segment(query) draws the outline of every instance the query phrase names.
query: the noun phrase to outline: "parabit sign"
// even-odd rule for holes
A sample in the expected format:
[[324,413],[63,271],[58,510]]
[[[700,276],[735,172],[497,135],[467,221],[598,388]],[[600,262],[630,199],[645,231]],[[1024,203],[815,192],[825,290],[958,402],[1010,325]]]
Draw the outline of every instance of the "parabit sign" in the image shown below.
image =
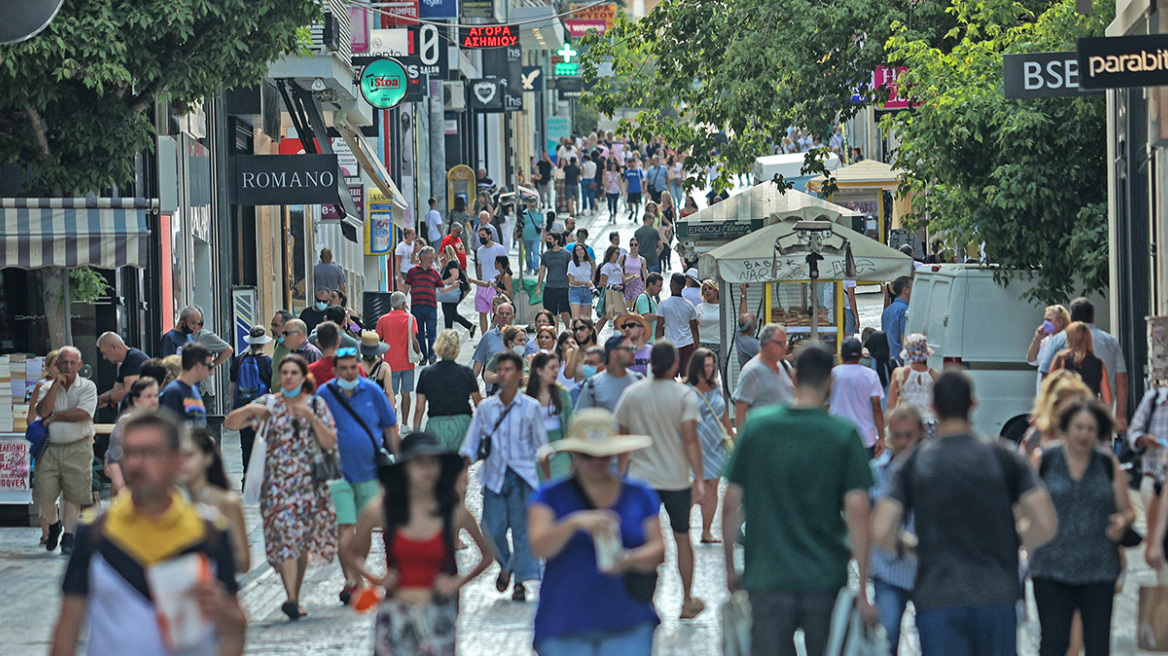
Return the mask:
[[476,49],[506,47],[519,45],[520,27],[513,25],[489,25],[487,26],[466,26],[460,27],[459,39],[460,47],[467,49]]
[[1168,35],[1145,35],[1139,36],[1084,38],[1078,39],[1078,59],[1081,76],[1081,86],[1085,89],[1101,89],[1147,87],[1168,85]]

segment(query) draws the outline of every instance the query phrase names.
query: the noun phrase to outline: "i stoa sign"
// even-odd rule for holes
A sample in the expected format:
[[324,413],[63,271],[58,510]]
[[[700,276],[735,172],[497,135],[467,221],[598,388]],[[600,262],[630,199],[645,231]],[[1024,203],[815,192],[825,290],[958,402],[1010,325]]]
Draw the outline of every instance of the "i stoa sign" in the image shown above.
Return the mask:
[[468,26],[460,28],[460,44],[463,49],[475,49],[505,47],[516,46],[519,41],[519,27],[512,25],[488,25],[484,26]]
[[403,65],[395,59],[387,58],[375,60],[365,67],[360,77],[362,95],[369,104],[378,109],[390,109],[401,103],[405,98],[407,87],[407,73]]

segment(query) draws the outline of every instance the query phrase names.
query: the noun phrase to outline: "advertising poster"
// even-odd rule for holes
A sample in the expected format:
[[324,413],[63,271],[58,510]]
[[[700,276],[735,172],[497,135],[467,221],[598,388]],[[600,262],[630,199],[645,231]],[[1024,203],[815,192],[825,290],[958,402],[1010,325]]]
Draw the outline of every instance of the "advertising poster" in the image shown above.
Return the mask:
[[16,439],[6,439],[0,440],[0,490],[7,491],[29,490],[29,444],[22,436]]

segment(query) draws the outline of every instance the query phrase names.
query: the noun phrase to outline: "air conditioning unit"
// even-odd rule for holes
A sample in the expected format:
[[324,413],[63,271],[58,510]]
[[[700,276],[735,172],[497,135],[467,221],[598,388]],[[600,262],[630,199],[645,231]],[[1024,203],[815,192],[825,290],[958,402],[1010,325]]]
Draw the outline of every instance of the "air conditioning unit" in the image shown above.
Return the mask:
[[443,104],[444,110],[453,111],[465,111],[467,107],[465,89],[465,84],[461,81],[443,81]]

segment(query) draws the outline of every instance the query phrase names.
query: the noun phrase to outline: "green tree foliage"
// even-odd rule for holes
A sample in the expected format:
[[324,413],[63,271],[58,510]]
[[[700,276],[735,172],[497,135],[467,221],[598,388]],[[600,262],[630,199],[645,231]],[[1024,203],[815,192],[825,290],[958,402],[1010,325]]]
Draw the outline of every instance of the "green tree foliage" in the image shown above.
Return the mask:
[[[834,126],[862,108],[851,100],[859,83],[869,80],[875,67],[886,62],[884,43],[892,34],[894,21],[907,26],[908,33],[940,46],[952,18],[936,7],[941,3],[907,0],[730,0],[712,3],[703,0],[664,0],[646,17],[634,23],[618,12],[617,22],[607,34],[584,37],[585,53],[581,60],[585,80],[595,84],[583,99],[608,117],[621,107],[646,108],[633,122],[621,124],[621,133],[643,140],[657,133],[679,149],[689,149],[694,167],[715,163],[723,165],[723,181],[732,173],[748,171],[756,156],[770,152],[770,143],[780,140],[789,126],[804,126],[824,142]],[[600,77],[598,70],[603,62],[613,61],[613,76]],[[810,171],[823,168],[809,157]],[[719,145],[718,132],[730,137]]]
[[1008,268],[1040,268],[1032,297],[1048,302],[1064,302],[1078,292],[1102,289],[1107,283],[1107,209],[1105,101],[1101,95],[1043,99],[1007,100],[1003,94],[1003,53],[1074,50],[1077,37],[1101,35],[1114,15],[1114,3],[1098,0],[1090,17],[1074,13],[1074,0],[1059,0],[1037,14],[1023,3],[1009,0],[953,0],[950,12],[959,22],[949,35],[956,45],[945,51],[915,37],[900,25],[888,44],[890,59],[908,68],[902,79],[920,105],[915,110],[887,116],[882,126],[900,140],[892,163],[904,172],[902,190],[913,193],[914,214],[908,220],[945,235],[948,244],[984,244],[989,260]]
[[0,47],[0,148],[0,160],[26,168],[33,177],[26,191],[56,195],[93,192],[133,180],[134,154],[151,147],[154,131],[150,109],[162,93],[180,111],[219,89],[253,84],[263,77],[270,62],[303,46],[305,34],[301,28],[320,18],[320,3],[314,0],[69,0],[46,30],[26,43]]

